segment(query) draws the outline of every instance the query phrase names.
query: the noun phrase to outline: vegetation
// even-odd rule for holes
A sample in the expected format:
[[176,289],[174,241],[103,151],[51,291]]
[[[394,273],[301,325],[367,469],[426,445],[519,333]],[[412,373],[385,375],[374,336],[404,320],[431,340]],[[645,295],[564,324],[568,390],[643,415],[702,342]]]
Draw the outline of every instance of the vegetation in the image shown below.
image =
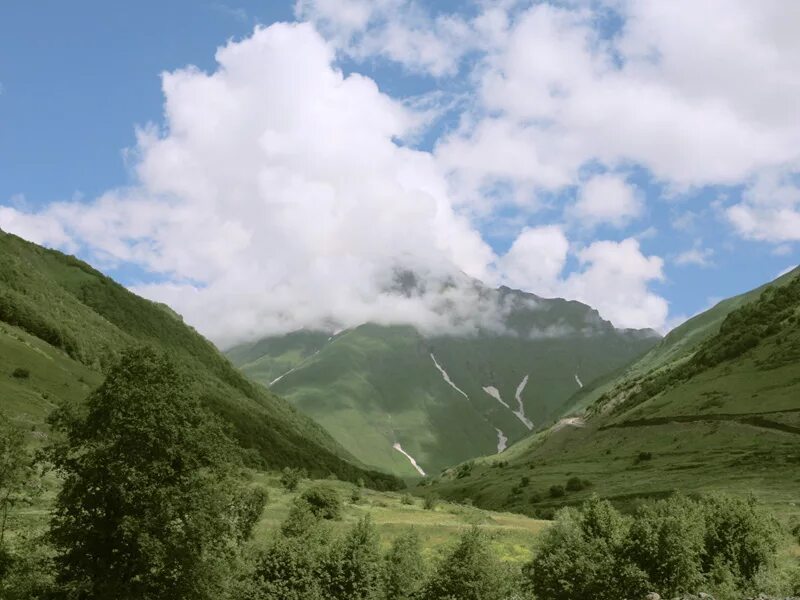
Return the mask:
[[581,598],[608,600],[643,597],[650,590],[667,597],[704,590],[713,590],[721,597],[734,593],[752,592],[758,576],[764,575],[773,567],[780,537],[777,522],[756,505],[755,501],[713,496],[698,500],[679,497],[643,504],[630,518],[621,514],[608,502],[593,498],[581,509],[566,509],[560,512],[553,527],[545,533],[537,555],[525,568],[526,583],[539,600],[571,600]]
[[[318,477],[333,473],[352,482],[362,477],[370,487],[397,488],[402,484],[393,477],[359,468],[349,461],[353,458],[320,427],[262,387],[247,380],[208,342],[166,307],[140,298],[83,262],[69,256],[28,243],[15,236],[0,232],[0,362],[9,365],[7,374],[18,368],[20,376],[0,379],[3,406],[11,418],[23,420],[42,434],[47,434],[45,419],[55,404],[65,401],[80,403],[103,378],[129,346],[147,343],[168,354],[188,380],[203,405],[230,426],[227,430],[243,449],[245,460],[254,467],[278,469],[288,466],[307,469]],[[30,378],[20,377],[26,371]]]
[[233,562],[235,549],[248,537],[263,509],[265,497],[254,490],[246,490],[230,477],[233,447],[215,418],[205,412],[172,362],[148,347],[127,351],[102,384],[87,400],[84,412],[65,407],[52,415],[53,428],[64,435],[49,448],[49,456],[63,478],[49,532],[56,550],[57,583],[69,596],[93,598],[178,599],[218,598],[224,587],[226,566]]
[[319,519],[338,520],[341,518],[342,508],[342,502],[340,497],[336,490],[329,486],[324,484],[320,484],[312,487],[303,492],[300,497],[301,501],[307,504],[312,513]]

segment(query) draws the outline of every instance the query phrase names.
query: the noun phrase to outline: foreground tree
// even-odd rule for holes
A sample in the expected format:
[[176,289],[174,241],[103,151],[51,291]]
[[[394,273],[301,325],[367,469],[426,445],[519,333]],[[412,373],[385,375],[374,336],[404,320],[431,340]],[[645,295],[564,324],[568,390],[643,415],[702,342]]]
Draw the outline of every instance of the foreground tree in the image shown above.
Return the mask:
[[419,536],[413,531],[398,537],[393,543],[384,560],[383,577],[384,600],[409,600],[416,598],[424,579],[424,567]]
[[235,450],[216,420],[204,411],[174,364],[166,356],[146,347],[127,351],[99,389],[89,396],[82,415],[65,407],[55,412],[50,423],[64,436],[49,449],[54,464],[64,479],[51,523],[51,538],[56,549],[57,579],[67,597],[84,599],[167,600],[219,598],[224,588],[228,566],[242,540],[248,536],[263,507],[264,497],[256,491],[246,490],[229,475]]
[[344,536],[333,543],[328,553],[319,566],[319,575],[324,597],[329,600],[373,600],[378,598],[381,580],[381,560],[377,530],[367,514]]

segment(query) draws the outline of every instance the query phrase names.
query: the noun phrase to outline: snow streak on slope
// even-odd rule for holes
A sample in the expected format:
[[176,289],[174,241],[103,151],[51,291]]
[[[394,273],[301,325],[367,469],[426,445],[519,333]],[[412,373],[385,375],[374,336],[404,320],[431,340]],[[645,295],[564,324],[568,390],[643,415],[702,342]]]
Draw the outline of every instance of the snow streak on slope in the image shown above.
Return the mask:
[[508,440],[507,436],[497,427],[496,430],[498,436],[497,449],[497,453],[502,453],[506,449]]
[[393,443],[393,448],[402,454],[406,457],[421,476],[426,476],[425,471],[419,466],[414,458],[406,452],[405,452],[400,443]]
[[269,387],[273,385],[288,375],[295,371],[301,367],[307,362],[319,353],[319,349],[310,356],[295,367],[287,371],[276,378],[269,383]]
[[582,382],[577,373],[574,376],[576,382],[579,386],[581,388],[585,387],[584,386]]
[[517,388],[515,395],[518,405],[518,410],[513,412],[528,429],[532,431],[534,424],[525,416],[524,407],[521,395],[528,382],[529,377],[527,374]]
[[482,388],[488,395],[494,398],[504,406],[510,409],[510,406],[502,399],[498,389],[493,386],[486,386]]
[[454,384],[447,372],[440,366],[432,352],[430,355],[436,367],[440,372],[445,382],[461,394],[468,400],[470,399],[467,394],[462,390]]

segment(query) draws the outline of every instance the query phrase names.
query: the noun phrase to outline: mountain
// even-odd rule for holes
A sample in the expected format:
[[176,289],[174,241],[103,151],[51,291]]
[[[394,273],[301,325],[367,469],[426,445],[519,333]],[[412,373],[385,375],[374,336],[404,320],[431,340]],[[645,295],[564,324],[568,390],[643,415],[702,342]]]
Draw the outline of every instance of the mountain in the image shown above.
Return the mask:
[[[436,486],[440,494],[450,498],[472,498],[476,505],[510,509],[531,514],[547,514],[558,505],[578,503],[594,492],[625,505],[639,498],[668,495],[676,490],[686,492],[722,490],[735,493],[754,494],[783,513],[798,513],[796,502],[800,488],[800,272],[798,268],[766,286],[725,301],[674,330],[645,355],[614,376],[587,387],[571,400],[580,409],[551,427],[516,444],[501,455],[458,466],[446,472]],[[571,478],[572,491],[564,489]]]
[[25,422],[37,438],[48,435],[43,419],[60,400],[78,402],[103,380],[103,372],[121,351],[130,345],[148,343],[168,353],[188,374],[206,405],[230,424],[232,433],[246,450],[251,464],[266,468],[276,468],[288,465],[303,467],[322,477],[330,473],[354,481],[360,478],[377,487],[396,487],[399,482],[390,476],[362,469],[322,428],[279,397],[242,376],[216,348],[186,324],[168,307],[140,298],[75,257],[41,247],[0,231],[0,395],[3,409],[18,421]]
[[483,328],[473,335],[426,335],[411,326],[389,326],[369,323],[341,332],[299,331],[231,348],[226,355],[249,377],[264,384],[320,423],[351,453],[366,464],[402,476],[436,474],[445,467],[479,455],[494,452],[558,419],[568,408],[567,401],[583,384],[622,366],[652,347],[660,338],[654,331],[617,330],[593,309],[581,303],[557,299],[546,299],[504,287],[498,290],[480,289],[481,296],[502,308],[503,322],[499,329]]

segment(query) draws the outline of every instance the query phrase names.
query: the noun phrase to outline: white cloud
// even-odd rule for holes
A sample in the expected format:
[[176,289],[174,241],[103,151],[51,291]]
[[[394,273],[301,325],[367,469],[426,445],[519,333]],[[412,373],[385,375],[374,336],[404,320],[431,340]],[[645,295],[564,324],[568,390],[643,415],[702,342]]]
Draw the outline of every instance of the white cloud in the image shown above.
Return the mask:
[[800,184],[789,176],[769,171],[757,178],[744,192],[741,201],[726,209],[726,215],[737,231],[745,238],[776,243],[800,241]]
[[618,175],[608,173],[593,176],[580,187],[576,203],[569,209],[569,213],[585,226],[593,226],[605,223],[619,227],[623,226],[640,215],[642,211],[642,202],[635,188],[626,182],[624,178]]
[[700,245],[697,245],[692,248],[679,253],[674,259],[674,263],[679,266],[683,266],[692,265],[702,267],[709,267],[713,265],[712,260],[714,253],[713,249],[701,247]]
[[631,238],[620,241],[597,241],[585,248],[572,250],[581,268],[568,274],[564,273],[570,248],[566,235],[560,227],[549,226],[524,230],[509,250],[498,262],[501,280],[510,286],[534,290],[541,295],[558,296],[581,301],[596,307],[602,316],[620,327],[641,328],[649,327],[663,331],[667,327],[668,305],[665,299],[649,290],[649,282],[663,280],[663,260],[656,256],[644,256],[637,240]]

